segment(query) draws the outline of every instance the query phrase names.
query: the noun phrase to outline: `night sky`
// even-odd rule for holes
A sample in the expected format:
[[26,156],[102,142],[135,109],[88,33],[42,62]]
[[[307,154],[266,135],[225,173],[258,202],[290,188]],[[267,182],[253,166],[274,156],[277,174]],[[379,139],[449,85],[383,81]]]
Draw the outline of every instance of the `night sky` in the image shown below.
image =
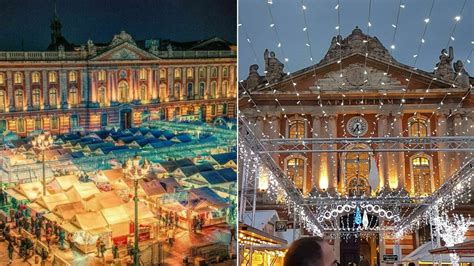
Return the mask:
[[[337,12],[336,7],[338,0],[274,0],[272,5],[267,4],[268,0],[239,0],[239,69],[239,79],[245,79],[248,75],[248,69],[251,64],[259,63],[261,76],[264,70],[263,53],[266,48],[276,51],[276,56],[285,64],[285,71],[293,72],[319,62],[325,55],[330,45],[331,38],[337,34]],[[422,47],[415,66],[414,62],[425,24],[424,19],[428,16],[431,6],[432,0],[418,0],[414,1],[402,0],[401,3],[406,7],[401,9],[392,55],[399,62],[431,72],[438,61],[441,50],[449,45],[454,47],[454,62],[458,60],[465,61],[473,47],[474,35],[473,0],[436,0],[434,5]],[[400,0],[372,0],[370,35],[376,36],[388,50],[392,43],[394,29],[391,25],[396,23]],[[367,34],[369,0],[339,0],[340,30],[343,38],[347,37],[357,25]],[[306,45],[307,41],[306,32],[302,30],[305,26],[302,3],[306,6],[306,14],[307,28],[314,61],[310,62],[310,52]],[[450,41],[450,34],[455,23],[454,17],[462,15],[454,32],[455,41]],[[474,53],[471,57],[471,64],[464,65],[472,77],[474,73]],[[274,19],[274,28],[270,27],[272,23],[268,7],[269,5]],[[465,1],[467,1],[462,14],[459,13]],[[279,41],[273,28],[277,29]],[[284,58],[289,58],[288,64],[284,62]],[[281,49],[276,46],[281,41]],[[250,38],[252,46],[246,41]]]
[[[236,0],[94,0],[56,0],[58,15],[63,26],[62,33],[69,42],[77,44],[84,44],[90,37],[95,43],[110,42],[114,35],[123,30],[131,34],[135,40],[140,40],[154,38],[170,39],[178,41],[188,41],[205,39],[216,36],[223,38],[234,43],[236,42]],[[50,42],[50,25],[54,10],[54,0],[0,0],[0,50],[45,50]]]

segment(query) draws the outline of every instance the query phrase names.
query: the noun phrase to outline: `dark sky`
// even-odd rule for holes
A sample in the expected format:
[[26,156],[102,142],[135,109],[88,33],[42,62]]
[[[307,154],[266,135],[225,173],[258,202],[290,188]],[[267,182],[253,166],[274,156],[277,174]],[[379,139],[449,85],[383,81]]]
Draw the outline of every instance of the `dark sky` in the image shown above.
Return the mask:
[[[179,41],[199,40],[217,36],[236,43],[236,0],[92,0],[57,0],[57,10],[63,26],[62,33],[70,43],[85,43],[90,38],[95,42],[109,42],[115,34],[123,30],[127,31],[136,40],[155,38],[171,39]],[[22,50],[22,39],[26,50],[45,50],[50,42],[50,24],[54,11],[54,0],[0,0],[0,50]]]
[[[268,0],[239,0],[239,65],[239,79],[245,79],[248,74],[248,67],[252,64],[259,63],[261,75],[264,69],[263,54],[265,47],[275,51],[277,56],[285,65],[285,71],[293,72],[318,62],[324,57],[330,45],[331,38],[337,34],[337,12],[336,7],[338,0],[274,0],[272,5],[267,4]],[[417,59],[416,67],[431,72],[438,61],[441,49],[446,48],[457,15],[461,15],[461,19],[458,23],[454,33],[455,41],[449,41],[454,48],[454,61],[459,60],[465,61],[473,46],[474,36],[473,0],[435,0],[434,5],[422,47]],[[431,6],[432,0],[418,0],[414,1],[402,0],[404,7],[401,11],[392,54],[397,61],[414,67],[414,57],[420,43],[425,24],[424,19],[428,16]],[[388,50],[391,47],[394,29],[391,25],[396,23],[400,0],[372,0],[370,36],[376,35]],[[339,0],[340,24],[341,34],[345,39],[357,25],[367,34],[369,0]],[[313,63],[311,63],[306,34],[302,29],[305,27],[302,3],[307,7],[306,12],[307,30],[313,55]],[[278,39],[271,25],[272,23],[268,7],[269,5],[274,19],[274,26],[277,30],[284,56],[281,49],[277,47]],[[474,76],[474,53],[471,57],[471,64],[464,64],[470,75]],[[459,14],[465,1],[466,3],[463,13]],[[250,38],[252,47],[247,43],[246,37]],[[284,62],[284,58],[289,58],[288,64]]]

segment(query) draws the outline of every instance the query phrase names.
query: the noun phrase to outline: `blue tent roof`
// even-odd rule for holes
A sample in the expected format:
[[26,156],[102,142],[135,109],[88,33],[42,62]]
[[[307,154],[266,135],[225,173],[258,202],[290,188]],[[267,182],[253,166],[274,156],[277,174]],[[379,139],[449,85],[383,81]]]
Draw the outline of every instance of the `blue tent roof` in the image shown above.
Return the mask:
[[192,141],[193,140],[192,136],[186,133],[182,133],[184,134],[179,134],[174,137],[179,140],[182,143],[187,143]]
[[233,169],[229,168],[223,168],[225,169],[221,169],[217,170],[218,174],[222,177],[228,182],[236,182],[237,180],[237,174]]
[[213,185],[216,184],[225,183],[227,182],[217,171],[213,170],[214,171],[209,171],[201,172],[200,174],[208,183]]
[[237,158],[237,153],[235,152],[230,152],[228,153],[224,153],[211,155],[211,156],[215,161],[221,165],[225,164],[228,162]]
[[83,152],[81,151],[76,151],[78,152],[73,152],[69,154],[74,158],[81,158],[85,156]]
[[94,151],[98,149],[99,148],[110,147],[114,146],[114,144],[110,142],[97,142],[99,143],[95,143],[87,144],[86,147],[87,147],[92,151]]
[[106,147],[98,148],[103,152],[101,153],[107,154],[113,151],[123,150],[130,149],[126,146],[109,146],[111,147]]
[[152,147],[156,149],[157,148],[168,147],[173,145],[173,142],[166,140],[167,141],[158,140],[158,142],[153,142],[149,143]]

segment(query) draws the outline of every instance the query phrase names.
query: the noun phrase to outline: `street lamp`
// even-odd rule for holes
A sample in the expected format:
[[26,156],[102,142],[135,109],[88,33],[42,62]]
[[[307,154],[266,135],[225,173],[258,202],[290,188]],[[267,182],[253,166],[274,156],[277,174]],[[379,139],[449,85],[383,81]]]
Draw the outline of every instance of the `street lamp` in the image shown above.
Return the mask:
[[140,158],[137,154],[133,159],[129,159],[124,163],[123,167],[124,173],[128,175],[128,177],[134,181],[134,206],[135,210],[134,233],[134,249],[133,256],[134,254],[133,266],[139,266],[139,257],[138,234],[138,181],[146,176],[151,167],[151,165],[149,161],[145,159],[142,165],[140,165],[141,156]]
[[45,155],[44,153],[46,149],[50,148],[53,143],[53,140],[50,134],[46,133],[42,133],[34,137],[31,143],[34,147],[42,151],[42,164],[43,184],[43,196],[46,196],[46,184],[45,163]]

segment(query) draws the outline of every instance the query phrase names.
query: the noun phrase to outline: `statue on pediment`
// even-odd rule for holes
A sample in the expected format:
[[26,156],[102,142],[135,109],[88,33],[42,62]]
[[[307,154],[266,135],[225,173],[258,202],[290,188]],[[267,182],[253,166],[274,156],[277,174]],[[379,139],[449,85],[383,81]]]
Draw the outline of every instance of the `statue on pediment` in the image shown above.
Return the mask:
[[151,43],[149,51],[152,53],[158,53],[159,49],[158,48],[158,41],[156,40],[152,40]]
[[113,47],[125,42],[131,43],[132,44],[136,46],[135,40],[131,37],[132,36],[124,31],[122,31],[118,34],[114,35],[114,36],[110,44],[110,47]]
[[250,91],[252,90],[259,85],[263,78],[263,77],[259,75],[258,70],[259,66],[256,64],[254,64],[249,67],[249,74],[246,80],[245,81],[245,89]]
[[89,39],[87,42],[87,49],[88,55],[93,56],[95,56],[97,54],[96,47],[92,40]]
[[465,88],[469,87],[470,83],[469,79],[469,75],[467,71],[465,69],[462,61],[460,59],[453,64],[455,72],[455,83],[459,86],[463,88]]
[[434,74],[444,79],[451,80],[453,80],[454,76],[454,71],[452,67],[452,62],[454,58],[453,51],[453,47],[449,46],[449,52],[445,49],[442,50],[439,59],[440,60],[436,65],[435,71]]
[[266,77],[268,82],[271,83],[280,79],[285,75],[283,71],[284,65],[284,64],[279,61],[276,57],[274,51],[269,52],[269,50],[265,49],[264,55],[265,65]]

